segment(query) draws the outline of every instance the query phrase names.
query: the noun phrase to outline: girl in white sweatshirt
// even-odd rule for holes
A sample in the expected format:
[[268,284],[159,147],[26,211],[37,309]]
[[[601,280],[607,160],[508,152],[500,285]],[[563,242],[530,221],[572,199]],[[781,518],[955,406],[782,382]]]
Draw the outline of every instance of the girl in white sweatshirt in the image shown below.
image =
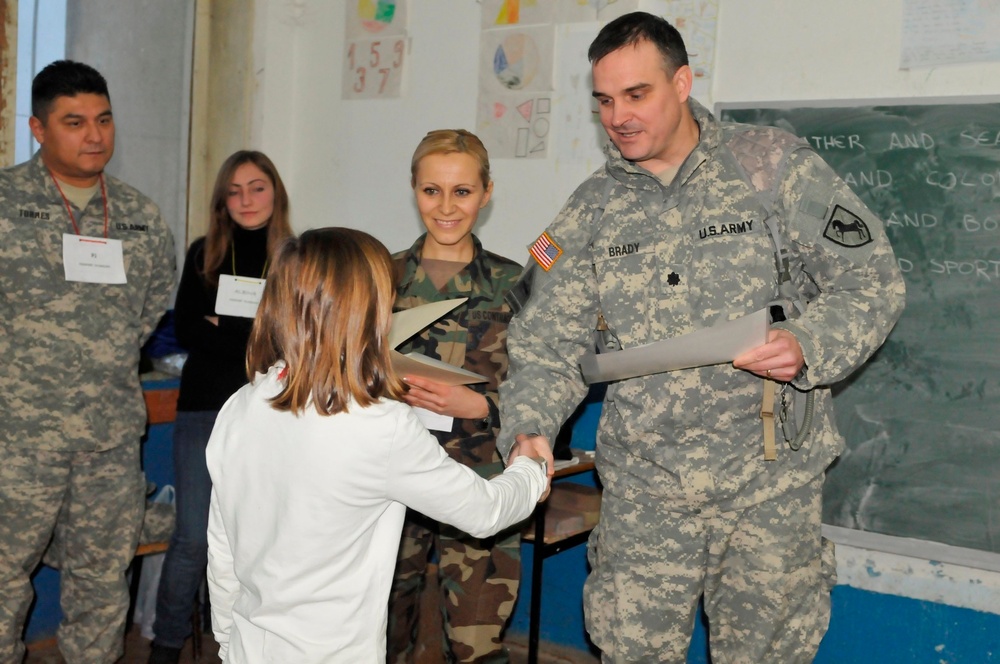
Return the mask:
[[309,231],[284,243],[269,273],[248,348],[247,369],[251,382],[231,397],[219,414],[206,453],[213,484],[209,530],[209,583],[214,631],[225,663],[384,662],[388,595],[406,506],[484,538],[527,517],[548,486],[547,470],[542,459],[518,458],[502,474],[488,481],[451,459],[400,398],[406,387],[392,371],[387,341],[394,293],[392,265],[388,251],[372,236],[354,229],[328,228]]

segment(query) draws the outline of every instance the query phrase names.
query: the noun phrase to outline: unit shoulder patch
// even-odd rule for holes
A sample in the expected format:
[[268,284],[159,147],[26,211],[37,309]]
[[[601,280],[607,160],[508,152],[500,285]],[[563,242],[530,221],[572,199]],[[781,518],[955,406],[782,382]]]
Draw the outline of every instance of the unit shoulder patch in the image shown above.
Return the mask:
[[838,245],[851,248],[863,246],[873,241],[870,230],[863,220],[853,213],[839,205],[835,205],[831,213],[824,231],[823,237]]

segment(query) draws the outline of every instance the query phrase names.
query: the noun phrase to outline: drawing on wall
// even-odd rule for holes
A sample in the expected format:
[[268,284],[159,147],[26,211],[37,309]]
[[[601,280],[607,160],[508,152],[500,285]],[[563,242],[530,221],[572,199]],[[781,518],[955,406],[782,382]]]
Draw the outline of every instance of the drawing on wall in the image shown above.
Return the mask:
[[404,67],[408,50],[408,42],[406,28],[407,0],[358,0],[345,3],[346,9],[344,62],[342,76],[342,99],[353,99],[395,98],[402,94]]
[[600,21],[605,22],[612,20],[624,14],[638,9],[638,0],[565,0],[558,3],[555,20],[560,23]]
[[549,131],[551,127],[551,102],[554,34],[552,25],[482,30],[479,78],[479,95],[477,109],[477,132],[492,156],[500,158],[525,157],[539,158],[547,156]]
[[349,0],[345,2],[346,10],[346,36],[348,41],[360,39],[372,38],[376,35],[383,38],[389,36],[405,36],[406,32],[407,8],[407,0]]
[[481,27],[485,29],[508,26],[519,25],[546,24],[552,23],[555,11],[556,4],[555,0],[482,0],[481,19]]
[[905,0],[903,4],[902,37],[900,68],[931,67],[943,64],[994,61],[1000,60],[1000,42],[996,39],[1000,31],[1000,3],[996,0]]
[[517,90],[529,87],[539,73],[540,62],[539,49],[534,39],[529,35],[523,32],[515,32],[505,36],[493,52],[493,74],[500,83],[508,89]]
[[697,97],[704,97],[709,91],[714,65],[719,0],[666,0],[667,7],[663,15],[668,21],[676,27],[683,37],[689,58],[689,65],[694,76],[693,94]]
[[592,95],[592,77],[587,55],[588,49],[596,34],[596,28],[587,24],[579,23],[560,26],[557,33],[560,67],[556,70],[554,104],[559,119],[557,128],[553,133],[552,141],[554,154],[560,159],[588,163],[588,172],[596,169],[605,159],[602,148],[608,141],[607,135],[600,123],[596,102]]
[[[587,49],[603,23],[640,8],[638,0],[481,0],[481,41],[477,130],[493,157],[548,157],[553,114],[558,113],[557,152],[560,157],[569,159],[600,160],[604,134],[596,117],[591,96],[590,65],[586,56]],[[694,77],[693,95],[704,100],[709,96],[714,61],[719,0],[657,0],[658,12],[678,28],[685,40]],[[556,25],[560,31],[559,87],[554,88],[554,49]]]

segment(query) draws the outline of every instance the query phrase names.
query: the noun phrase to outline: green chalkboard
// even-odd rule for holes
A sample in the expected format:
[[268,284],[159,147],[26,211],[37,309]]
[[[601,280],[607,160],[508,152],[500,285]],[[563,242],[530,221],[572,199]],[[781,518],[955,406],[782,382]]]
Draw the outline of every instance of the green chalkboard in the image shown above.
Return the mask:
[[727,108],[720,113],[723,119],[781,127],[806,139],[884,221],[908,286],[906,310],[884,346],[858,373],[834,388],[838,424],[847,441],[847,450],[829,471],[824,492],[824,523],[1000,553],[1000,103],[955,103],[920,105],[874,105],[843,107]]

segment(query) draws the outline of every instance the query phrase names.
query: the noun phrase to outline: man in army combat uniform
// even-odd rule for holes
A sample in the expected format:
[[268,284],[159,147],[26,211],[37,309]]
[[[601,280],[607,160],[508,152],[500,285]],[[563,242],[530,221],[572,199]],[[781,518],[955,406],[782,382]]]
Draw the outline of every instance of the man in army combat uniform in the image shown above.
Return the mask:
[[[502,430],[498,444],[503,454],[542,453],[588,389],[577,365],[593,348],[596,327],[612,353],[706,329],[764,309],[775,312],[766,342],[728,363],[671,371],[651,365],[646,373],[609,383],[599,426],[597,464],[604,490],[600,524],[590,539],[591,573],[583,590],[587,629],[607,662],[684,662],[699,596],[705,600],[713,662],[811,662],[828,624],[834,569],[829,545],[821,539],[821,489],[825,469],[843,448],[833,420],[829,386],[857,369],[883,343],[904,305],[904,285],[881,222],[805,143],[779,130],[720,122],[691,97],[692,74],[680,34],[664,19],[638,12],[616,19],[603,28],[589,49],[600,119],[612,142],[606,147],[607,163],[577,189],[553,223],[529,249],[534,263],[519,285],[523,305],[509,327],[510,370],[500,396]],[[798,424],[793,414],[771,417],[783,402],[802,401],[812,391],[811,426],[804,419],[798,436],[783,431]],[[837,233],[845,224],[860,232]]]
[[0,658],[3,662],[20,662],[25,652],[21,637],[32,594],[30,576],[51,541],[61,570],[61,600],[64,617],[57,636],[63,657],[72,663],[112,662],[122,655],[125,617],[130,600],[124,574],[135,550],[143,517],[145,486],[139,456],[146,415],[138,374],[139,350],[166,310],[174,284],[175,257],[172,238],[155,205],[143,194],[103,172],[114,151],[115,128],[106,81],[97,71],[81,63],[60,60],[45,67],[33,80],[30,128],[41,149],[31,160],[0,173],[0,381],[0,415]]

